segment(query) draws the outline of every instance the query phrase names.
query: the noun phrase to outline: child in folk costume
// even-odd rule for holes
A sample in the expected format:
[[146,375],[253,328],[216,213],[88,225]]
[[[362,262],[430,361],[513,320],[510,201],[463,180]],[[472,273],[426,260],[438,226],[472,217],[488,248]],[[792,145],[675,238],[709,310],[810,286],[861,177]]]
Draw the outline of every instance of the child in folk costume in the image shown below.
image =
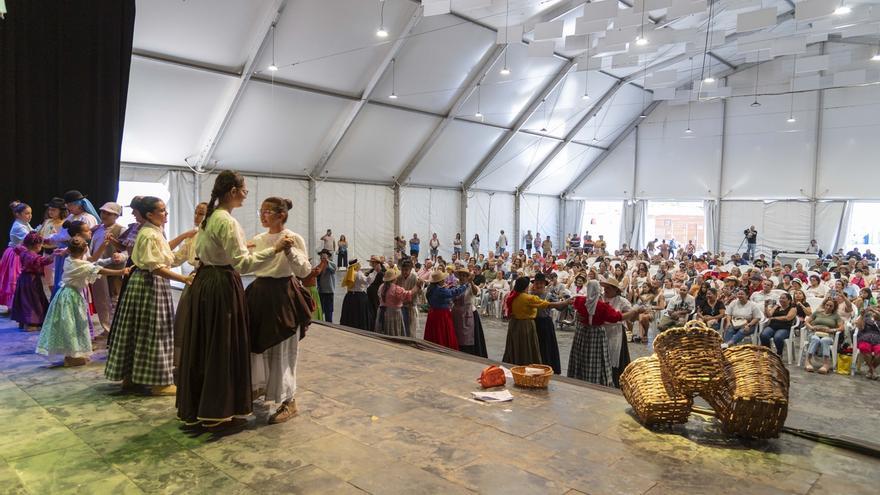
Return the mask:
[[456,277],[461,284],[468,286],[470,290],[465,291],[453,300],[452,313],[452,319],[460,351],[484,358],[488,357],[483,331],[479,314],[474,305],[473,300],[480,292],[479,288],[471,282],[471,273],[466,267],[460,267],[455,270]]
[[17,280],[21,272],[21,264],[19,254],[16,248],[21,244],[28,233],[33,230],[29,223],[32,217],[32,210],[28,205],[19,201],[13,201],[10,205],[15,219],[10,230],[8,246],[0,260],[0,305],[10,308],[15,293]]
[[[405,331],[405,335],[415,337],[413,330],[420,327],[419,320],[419,314],[417,304],[418,297],[414,297],[409,300],[403,302],[402,313]],[[401,276],[397,279],[396,284],[407,290],[412,290],[418,286],[420,289],[417,294],[422,294],[421,288],[422,284],[414,270],[413,262],[409,259],[404,259],[400,265]]]
[[[97,263],[102,266],[115,269],[123,268],[126,260],[119,254],[109,239],[116,238],[121,234],[123,227],[115,222],[122,213],[122,208],[118,203],[108,202],[101,207],[100,212],[102,223],[96,227],[92,234],[91,249],[94,257],[98,259]],[[91,290],[95,311],[98,315],[100,324],[104,332],[109,332],[122,281],[121,277],[104,277],[95,281],[92,285]]]
[[[63,229],[63,224],[68,214],[64,200],[62,198],[54,197],[44,206],[47,208],[44,222],[37,229],[44,241],[43,255],[47,255],[52,254],[54,247],[48,241],[51,237]],[[43,283],[45,292],[50,295],[54,284],[54,265],[48,265],[44,271]]]
[[[298,315],[296,306],[297,290],[295,278],[307,276],[311,271],[305,242],[301,236],[283,227],[293,203],[288,199],[271,197],[264,200],[260,209],[261,224],[269,230],[256,236],[252,241],[254,251],[258,252],[273,248],[281,240],[287,238],[292,240],[292,245],[283,255],[272,257],[270,263],[262,265],[253,272],[257,278],[246,289],[252,349],[260,354],[251,353],[252,389],[256,391],[254,399],[263,394],[266,401],[272,401],[280,406],[269,418],[269,424],[283,423],[297,412],[294,396],[296,389],[296,367],[299,341],[301,337],[297,331],[307,315]],[[275,344],[264,349],[267,344]]]
[[546,308],[559,309],[568,305],[571,301],[562,301],[554,303],[544,300],[539,297],[528,293],[530,281],[528,277],[518,277],[515,282],[513,290],[506,296],[504,303],[510,316],[505,350],[502,360],[507,363],[518,365],[543,364],[542,360],[535,322],[538,310]]
[[273,246],[251,253],[247,248],[242,227],[232,215],[234,209],[242,206],[248,193],[244,177],[234,171],[223,171],[217,177],[213,186],[205,220],[196,241],[196,252],[200,265],[190,288],[191,295],[188,309],[180,312],[189,319],[181,327],[185,329],[182,341],[176,406],[178,418],[188,427],[216,431],[243,426],[247,422],[241,416],[252,414],[253,406],[248,306],[239,273],[249,273],[271,263],[276,256],[292,247],[294,240],[284,235]]
[[383,276],[383,282],[378,291],[380,305],[375,324],[375,331],[386,335],[411,337],[404,323],[404,318],[402,307],[404,303],[411,302],[413,298],[421,289],[421,283],[417,284],[413,289],[407,290],[395,282],[401,277],[401,272],[394,266],[385,272]]
[[17,248],[21,262],[22,270],[17,283],[15,295],[10,313],[10,319],[19,322],[19,327],[29,331],[35,331],[39,330],[45,318],[49,303],[43,285],[43,274],[45,266],[53,264],[53,256],[43,256],[39,254],[42,250],[43,240],[38,231],[31,231],[25,237],[21,245]]
[[367,330],[372,330],[375,316],[367,296],[366,290],[372,283],[377,275],[375,271],[368,276],[363,273],[357,259],[353,259],[350,263],[344,279],[341,284],[348,289],[343,301],[340,321],[341,325]]
[[174,312],[169,280],[188,283],[190,279],[170,270],[184,262],[184,255],[180,252],[174,253],[164,236],[164,228],[168,215],[165,204],[161,199],[147,196],[141,199],[137,205],[140,213],[145,220],[138,233],[131,256],[132,266],[126,289],[119,301],[111,332],[113,339],[109,350],[105,373],[106,378],[112,381],[122,381],[123,389],[128,389],[134,384],[147,385],[153,395],[174,395],[176,391],[173,377],[174,337]]
[[433,272],[428,279],[430,283],[426,291],[426,297],[429,305],[429,309],[424,332],[424,339],[454,350],[459,350],[459,345],[453,323],[450,309],[454,299],[472,289],[469,283],[450,288],[445,287],[443,283],[447,278],[447,273],[438,270]]
[[101,267],[86,260],[87,244],[84,238],[73,236],[68,243],[68,255],[65,260],[63,276],[59,289],[53,297],[48,309],[36,349],[37,354],[48,355],[60,354],[65,356],[64,366],[80,366],[87,363],[92,350],[88,321],[86,302],[82,294],[87,285],[102,275],[121,276],[126,270],[112,270]]
[[[66,225],[75,222],[80,222],[84,224],[89,233],[87,241],[91,239],[91,230],[99,224],[97,219],[98,215],[90,201],[78,191],[72,190],[65,193],[63,199],[69,214],[65,220]],[[53,288],[53,295],[57,290],[63,274],[64,260],[64,256],[56,256],[55,260],[54,271],[55,278]],[[57,234],[50,237],[52,244],[59,248],[64,248],[67,242],[73,234],[69,234],[67,228],[62,228]]]

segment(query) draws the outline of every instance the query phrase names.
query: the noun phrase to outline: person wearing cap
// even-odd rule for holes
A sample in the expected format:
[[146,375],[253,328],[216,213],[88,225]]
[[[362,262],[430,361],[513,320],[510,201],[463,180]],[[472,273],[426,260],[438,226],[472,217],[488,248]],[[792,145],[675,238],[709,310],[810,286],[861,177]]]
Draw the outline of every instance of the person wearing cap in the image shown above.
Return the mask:
[[83,194],[76,190],[72,190],[65,193],[63,196],[69,214],[66,220],[71,221],[77,220],[82,221],[87,224],[91,229],[98,225],[98,213],[90,201]]
[[460,351],[484,358],[488,357],[483,330],[479,314],[474,307],[473,300],[479,293],[479,288],[472,283],[472,273],[465,267],[459,267],[454,270],[459,283],[469,286],[471,290],[463,292],[453,300],[452,313],[452,319]]
[[375,314],[372,310],[367,296],[366,289],[374,280],[377,275],[375,271],[368,275],[361,271],[361,266],[357,259],[350,260],[350,262],[342,284],[347,290],[342,306],[339,324],[364,330],[373,330],[375,319]]
[[319,266],[323,265],[323,269],[319,273],[317,279],[317,288],[320,299],[324,317],[324,321],[332,323],[333,312],[334,308],[334,292],[336,283],[335,274],[337,267],[332,258],[333,253],[328,249],[324,248],[317,253],[321,261]]
[[453,287],[445,287],[444,283],[447,278],[446,272],[438,270],[431,273],[426,294],[429,309],[424,332],[424,339],[442,346],[455,350],[459,350],[459,345],[452,319],[451,308],[454,299],[471,289],[470,284],[464,284]]
[[[542,362],[552,368],[555,374],[559,375],[561,372],[561,368],[559,351],[555,328],[552,317],[551,308],[539,308],[535,320],[536,330]],[[541,272],[533,276],[530,293],[553,304],[559,300],[556,293],[548,289],[548,281],[546,276]]]
[[397,267],[393,266],[382,274],[382,281],[377,294],[379,298],[379,309],[373,327],[374,331],[383,335],[413,337],[405,324],[403,305],[407,302],[411,303],[414,297],[421,289],[421,282],[417,282],[413,288],[406,289],[397,283],[403,274]]
[[[34,230],[38,230],[44,241],[43,255],[49,255],[54,251],[54,246],[50,244],[50,238],[61,230],[67,214],[66,204],[62,198],[55,197],[45,204],[46,211],[43,223]],[[43,285],[47,295],[51,293],[52,288],[54,284],[54,263],[46,266],[43,277]]]
[[[113,269],[123,269],[125,264],[117,256],[115,262],[113,255],[119,251],[111,242],[105,242],[108,238],[116,238],[121,234],[123,227],[115,222],[122,214],[122,207],[114,202],[107,202],[100,208],[101,224],[94,229],[91,242],[91,251],[93,256],[97,256],[97,265]],[[99,278],[92,284],[91,288],[94,307],[104,332],[109,332],[123,278],[116,276],[107,276]]]

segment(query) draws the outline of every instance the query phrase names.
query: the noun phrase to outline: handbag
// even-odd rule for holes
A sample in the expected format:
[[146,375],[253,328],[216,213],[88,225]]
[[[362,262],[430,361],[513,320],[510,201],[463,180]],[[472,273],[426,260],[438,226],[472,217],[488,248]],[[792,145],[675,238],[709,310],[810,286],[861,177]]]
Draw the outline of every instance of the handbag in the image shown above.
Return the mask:
[[498,365],[493,365],[486,368],[482,371],[480,376],[477,380],[480,384],[482,388],[489,388],[503,386],[506,384],[506,377],[503,370]]

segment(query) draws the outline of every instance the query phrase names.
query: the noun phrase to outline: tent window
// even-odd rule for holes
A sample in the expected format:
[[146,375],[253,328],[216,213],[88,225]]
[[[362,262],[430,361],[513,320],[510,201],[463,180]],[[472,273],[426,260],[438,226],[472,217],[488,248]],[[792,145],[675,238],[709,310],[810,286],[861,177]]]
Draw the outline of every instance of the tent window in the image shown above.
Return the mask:
[[594,240],[598,239],[598,235],[603,235],[609,250],[613,250],[619,248],[620,242],[620,227],[622,212],[622,201],[584,201],[583,226],[584,233],[589,233]]
[[705,243],[704,221],[704,210],[702,202],[671,202],[649,201],[647,209],[646,234],[646,240],[658,239],[658,241],[675,239],[676,243],[681,247],[685,246],[689,240],[693,240],[699,252],[704,250]]

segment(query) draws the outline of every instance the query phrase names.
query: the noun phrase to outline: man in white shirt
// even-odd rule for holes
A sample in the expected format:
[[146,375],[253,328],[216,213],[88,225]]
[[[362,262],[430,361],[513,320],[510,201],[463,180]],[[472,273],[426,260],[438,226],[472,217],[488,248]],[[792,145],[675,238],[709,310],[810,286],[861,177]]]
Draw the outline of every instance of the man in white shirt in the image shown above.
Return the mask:
[[332,234],[331,229],[327,229],[326,234],[319,239],[322,241],[322,249],[325,250],[330,251],[331,255],[336,251],[336,240]]
[[683,326],[687,321],[689,316],[695,312],[695,298],[689,294],[688,285],[682,284],[679,288],[676,295],[667,302],[666,314],[661,317],[658,326],[659,331],[664,331],[676,326]]
[[741,342],[744,338],[753,334],[763,316],[761,307],[748,299],[747,292],[743,289],[738,289],[735,294],[736,299],[726,306],[726,312],[727,327],[724,338],[725,342],[724,347]]
[[508,245],[507,237],[502,229],[496,243],[496,250],[498,255],[504,254]]
[[770,304],[776,304],[776,298],[772,292],[774,286],[771,280],[766,279],[762,281],[762,290],[754,293],[751,295],[750,300],[761,308]]

